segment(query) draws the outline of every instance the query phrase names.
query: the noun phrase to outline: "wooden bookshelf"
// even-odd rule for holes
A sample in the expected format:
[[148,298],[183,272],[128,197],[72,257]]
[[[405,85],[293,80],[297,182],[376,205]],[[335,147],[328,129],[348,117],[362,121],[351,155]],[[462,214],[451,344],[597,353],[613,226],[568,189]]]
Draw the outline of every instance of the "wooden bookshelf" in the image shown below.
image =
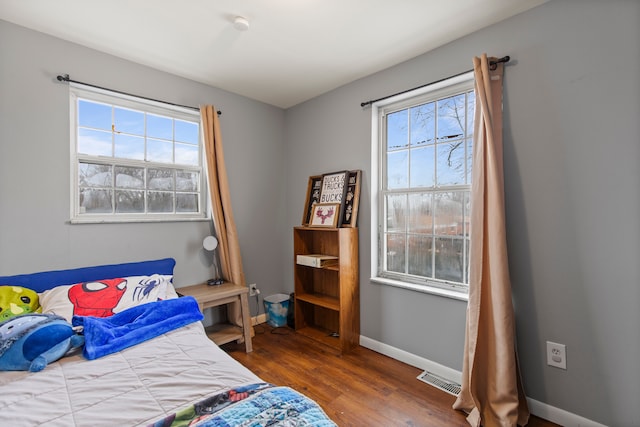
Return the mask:
[[[330,346],[342,352],[348,352],[359,344],[360,326],[359,281],[358,228],[328,228],[294,227],[294,279],[295,301],[295,328],[297,332]],[[338,264],[319,268],[296,264],[296,257],[301,254],[324,254],[338,257]]]

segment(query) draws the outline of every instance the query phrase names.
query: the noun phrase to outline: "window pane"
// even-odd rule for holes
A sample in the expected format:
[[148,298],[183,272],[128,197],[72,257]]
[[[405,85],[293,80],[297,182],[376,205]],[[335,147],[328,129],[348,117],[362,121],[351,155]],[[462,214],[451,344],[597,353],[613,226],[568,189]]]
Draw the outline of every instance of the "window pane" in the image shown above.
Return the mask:
[[464,255],[465,265],[463,273],[464,273],[464,281],[463,283],[469,284],[469,275],[470,257],[469,259],[470,251],[470,242],[469,238],[464,240],[465,248],[465,253]]
[[198,198],[197,194],[176,194],[176,212],[198,212]]
[[463,137],[465,124],[465,94],[461,94],[437,101],[438,109],[438,118],[437,122],[438,130],[437,135],[439,141],[445,141],[449,139],[459,138]]
[[435,195],[435,206],[434,229],[436,235],[451,235],[462,236],[464,231],[463,212],[464,192],[453,192],[439,193]]
[[144,138],[140,137],[121,134],[116,134],[114,138],[115,139],[114,143],[115,157],[138,160],[144,160]]
[[435,103],[430,103],[417,106],[410,109],[411,113],[411,145],[419,145],[430,144],[435,141]]
[[116,180],[115,185],[117,188],[140,189],[144,188],[144,168],[127,167],[115,166],[115,170]]
[[120,132],[138,135],[144,135],[144,113],[138,111],[116,107],[114,109],[114,117],[115,131]]
[[434,146],[429,146],[425,147],[417,148],[411,150],[410,185],[411,188],[426,187],[433,187],[435,183],[434,180],[434,153],[435,149]]
[[168,212],[173,212],[173,193],[167,192],[153,192],[149,191],[148,194],[148,211],[153,213]]
[[147,114],[147,136],[155,138],[167,139],[168,140],[173,140],[173,120],[167,117],[151,114]]
[[173,143],[168,141],[162,141],[154,139],[147,139],[147,160],[155,162],[169,163],[173,163]]
[[160,169],[148,168],[148,189],[153,190],[174,190],[174,170],[170,169]]
[[85,163],[80,163],[78,166],[78,182],[80,187],[112,187],[112,170],[110,165],[93,164]]
[[78,131],[78,153],[97,156],[112,156],[112,132],[97,131],[80,128]]
[[408,146],[408,110],[405,109],[388,115],[387,118],[387,150],[391,151]]
[[427,193],[423,193],[419,194],[409,194],[409,208],[408,231],[415,233],[433,233],[433,216],[432,195]]
[[198,191],[199,187],[200,174],[196,172],[184,171],[176,171],[176,191]]
[[[118,214],[139,213],[134,220],[168,220],[179,219],[175,214],[178,208],[181,213],[180,218],[203,218],[207,215],[202,204],[202,166],[203,160],[199,130],[199,115],[195,112],[178,112],[171,108],[151,107],[144,101],[100,91],[71,87],[70,92],[74,101],[71,105],[72,115],[71,119],[76,128],[72,131],[71,150],[75,160],[78,174],[73,181],[74,199],[83,201],[72,208],[72,221],[83,221],[82,216],[89,213],[96,213],[88,221],[128,221],[130,217],[124,215],[118,220]],[[168,213],[161,216],[155,213]]]
[[472,133],[475,98],[471,76],[458,86],[460,90],[438,98],[439,90],[418,94],[413,99],[405,97],[380,109],[375,126],[384,130],[379,134],[380,151],[379,168],[382,178],[379,182],[379,203],[383,203],[378,225],[381,236],[372,243],[382,245],[378,267],[383,277],[420,285],[438,281],[437,286],[449,287],[444,281],[464,285],[468,283],[467,262],[470,215],[470,194],[473,139]]
[[175,120],[175,140],[196,145],[199,143],[198,138],[198,130],[199,126],[197,123],[184,121],[180,120]]
[[468,239],[470,235],[469,233],[470,229],[471,214],[470,197],[470,192],[465,192],[463,196],[463,203],[464,215],[463,219],[464,225],[464,237]]
[[406,150],[388,153],[387,158],[387,189],[408,188],[408,151]]
[[175,145],[175,163],[185,165],[199,165],[199,147],[196,145],[189,145],[177,143]]
[[474,131],[475,109],[475,92],[473,91],[468,93],[467,94],[467,112],[466,116],[467,124],[467,135],[469,136],[473,135]]
[[387,209],[386,213],[387,221],[387,231],[392,232],[405,232],[406,228],[407,208],[407,195],[387,195]]
[[101,129],[111,131],[112,117],[112,111],[111,106],[84,100],[78,100],[78,122],[79,126]]
[[466,184],[470,184],[472,180],[472,166],[473,152],[473,148],[472,139],[468,139],[466,145],[467,143],[466,154]]
[[464,140],[450,143],[442,143],[437,145],[437,183],[439,186],[459,184],[464,184],[465,180],[465,147]]
[[435,238],[435,278],[443,280],[458,282],[462,282],[463,278],[463,240],[455,238]]
[[405,273],[405,234],[387,234],[387,249],[386,258],[387,270],[394,272]]
[[112,202],[112,190],[101,190],[97,189],[81,188],[79,191],[79,203],[80,211],[86,213],[113,213]]
[[410,274],[428,277],[432,277],[432,244],[433,240],[431,236],[419,235],[408,235],[409,240],[408,249],[409,254],[408,259],[408,273]]
[[116,213],[144,213],[144,191],[122,190],[117,190],[115,194],[116,194]]

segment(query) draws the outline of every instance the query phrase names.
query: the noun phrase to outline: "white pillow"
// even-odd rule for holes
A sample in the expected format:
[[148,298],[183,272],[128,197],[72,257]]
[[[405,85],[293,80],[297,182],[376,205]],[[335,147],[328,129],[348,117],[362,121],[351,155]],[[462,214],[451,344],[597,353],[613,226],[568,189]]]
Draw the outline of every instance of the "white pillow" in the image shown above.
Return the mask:
[[166,290],[166,294],[164,299],[172,299],[179,298],[179,295],[178,295],[172,282],[168,282],[167,285]]
[[71,322],[73,315],[101,317],[107,317],[131,307],[164,299],[167,293],[167,287],[171,282],[172,276],[155,274],[150,276],[133,276],[122,278],[100,280],[56,287],[40,294],[40,303],[42,307],[42,312],[60,315]]

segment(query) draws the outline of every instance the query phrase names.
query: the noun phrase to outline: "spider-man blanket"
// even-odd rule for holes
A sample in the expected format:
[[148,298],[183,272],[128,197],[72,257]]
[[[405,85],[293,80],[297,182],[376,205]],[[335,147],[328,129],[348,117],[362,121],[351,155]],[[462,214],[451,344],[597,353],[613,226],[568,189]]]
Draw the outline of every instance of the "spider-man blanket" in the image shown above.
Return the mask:
[[72,320],[72,326],[83,326],[84,330],[85,343],[83,354],[87,359],[93,360],[135,345],[191,323],[202,320],[203,316],[199,309],[197,302],[193,297],[186,296],[181,298],[159,301],[136,306],[115,314],[110,317],[101,318],[88,316],[74,316]]
[[207,398],[195,404],[190,405],[175,413],[149,426],[150,427],[177,427],[188,426],[211,427],[249,426],[297,426],[336,427],[335,423],[330,420],[316,402],[288,387],[278,387],[265,383],[258,383],[236,388]]

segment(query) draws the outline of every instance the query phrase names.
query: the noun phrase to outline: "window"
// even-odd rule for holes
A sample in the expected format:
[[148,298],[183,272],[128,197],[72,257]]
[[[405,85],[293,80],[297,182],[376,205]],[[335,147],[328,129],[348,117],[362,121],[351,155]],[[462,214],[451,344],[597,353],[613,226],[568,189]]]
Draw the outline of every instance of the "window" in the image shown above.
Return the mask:
[[186,220],[207,218],[204,206],[202,152],[200,133],[200,117],[197,111],[91,88],[73,83],[70,87],[71,95],[71,111],[72,199],[71,222],[118,222]]
[[372,221],[378,226],[372,230],[372,280],[393,285],[465,299],[468,289],[469,234],[472,145],[475,98],[473,87],[473,73],[468,73],[373,105],[373,166],[377,186],[373,188],[372,206],[374,210]]

